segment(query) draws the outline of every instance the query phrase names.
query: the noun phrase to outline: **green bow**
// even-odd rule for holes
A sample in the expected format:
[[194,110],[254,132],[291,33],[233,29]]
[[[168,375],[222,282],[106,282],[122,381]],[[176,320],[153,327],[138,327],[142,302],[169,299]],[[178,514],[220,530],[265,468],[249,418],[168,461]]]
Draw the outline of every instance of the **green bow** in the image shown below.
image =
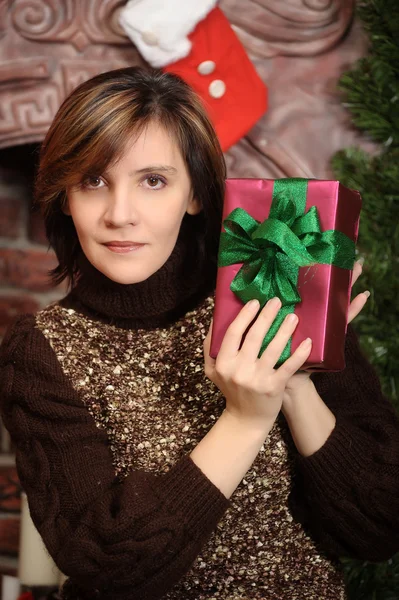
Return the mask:
[[[294,312],[295,306],[301,299],[297,287],[299,268],[316,264],[330,264],[346,269],[353,269],[355,257],[355,243],[342,232],[335,230],[321,231],[317,209],[314,205],[305,213],[307,186],[307,179],[294,179],[275,180],[271,209],[268,218],[260,224],[241,208],[234,209],[223,222],[225,232],[222,231],[219,252],[219,267],[240,263],[244,263],[231,284],[230,289],[245,303],[254,298],[259,300],[261,307],[270,299],[276,295],[282,302],[282,306],[262,345],[260,356],[274,336],[287,314]],[[284,362],[291,355],[291,341],[289,341],[277,364]]]

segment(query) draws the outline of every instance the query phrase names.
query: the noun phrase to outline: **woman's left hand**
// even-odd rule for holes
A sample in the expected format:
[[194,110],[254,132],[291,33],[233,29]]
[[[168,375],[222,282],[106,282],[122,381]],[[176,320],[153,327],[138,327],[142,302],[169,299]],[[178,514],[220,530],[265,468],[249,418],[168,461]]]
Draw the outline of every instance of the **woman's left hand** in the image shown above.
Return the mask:
[[[306,388],[310,381],[311,370],[307,371],[302,371],[292,376],[288,381],[286,386],[282,408],[284,413],[284,406],[290,402],[290,398],[294,394],[306,392]],[[361,311],[365,305],[370,294],[367,290],[357,295],[350,304],[348,312],[348,323],[350,323]],[[357,261],[354,266],[352,278],[352,287],[362,273],[362,265],[361,261]]]

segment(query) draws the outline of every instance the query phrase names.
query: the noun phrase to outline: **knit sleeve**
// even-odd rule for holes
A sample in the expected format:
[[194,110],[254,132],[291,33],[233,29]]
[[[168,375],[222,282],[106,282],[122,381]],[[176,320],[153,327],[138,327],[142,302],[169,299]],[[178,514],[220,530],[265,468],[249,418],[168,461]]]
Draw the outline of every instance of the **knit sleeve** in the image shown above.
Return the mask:
[[115,600],[130,598],[150,600],[160,598],[187,572],[229,505],[229,501],[206,477],[188,456],[183,458],[166,474],[157,475],[139,471],[131,472],[122,483],[116,479],[106,433],[97,426],[64,374],[46,338],[35,326],[34,317],[26,316],[19,319],[8,333],[0,349],[0,383],[1,415],[15,445],[18,474],[23,487],[27,494],[32,518],[51,555],[60,569],[85,589],[98,589],[106,597]]
[[289,499],[293,514],[309,531],[325,550],[336,556],[344,556],[373,561],[386,560],[399,550],[399,421],[391,404],[382,394],[377,375],[362,353],[353,329],[349,327],[346,344],[346,369],[338,373],[322,373],[311,375],[318,393],[336,417],[336,426],[322,448],[309,457],[297,456],[293,490]]

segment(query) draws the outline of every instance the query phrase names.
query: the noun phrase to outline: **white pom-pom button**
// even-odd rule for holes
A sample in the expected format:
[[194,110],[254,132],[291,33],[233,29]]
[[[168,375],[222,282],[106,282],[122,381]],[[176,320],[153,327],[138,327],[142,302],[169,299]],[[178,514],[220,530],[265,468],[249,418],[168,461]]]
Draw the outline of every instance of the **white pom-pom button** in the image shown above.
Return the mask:
[[209,93],[213,98],[217,99],[222,98],[226,91],[226,85],[223,80],[215,80],[213,81],[212,81],[209,87]]
[[206,60],[201,63],[200,64],[197,69],[200,75],[208,75],[214,72],[216,66],[215,62],[210,60]]

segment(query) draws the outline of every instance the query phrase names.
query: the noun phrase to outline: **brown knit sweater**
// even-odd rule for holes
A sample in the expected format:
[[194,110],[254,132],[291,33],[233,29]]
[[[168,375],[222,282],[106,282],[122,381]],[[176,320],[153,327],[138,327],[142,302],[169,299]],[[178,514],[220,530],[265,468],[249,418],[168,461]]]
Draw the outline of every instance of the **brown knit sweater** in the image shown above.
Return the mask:
[[283,416],[279,418],[246,477],[229,502],[188,457],[222,412],[225,403],[219,392],[203,375],[202,343],[212,314],[213,300],[193,287],[177,285],[181,275],[173,257],[157,275],[141,286],[116,286],[89,269],[68,299],[33,316],[20,317],[5,337],[0,356],[0,392],[2,416],[16,446],[18,473],[29,500],[32,517],[57,565],[72,580],[65,588],[65,598],[100,598],[116,600],[198,600],[218,598],[225,600],[339,600],[345,597],[337,556],[351,556],[374,561],[386,559],[399,549],[399,423],[389,402],[382,396],[376,375],[360,352],[355,335],[349,327],[346,346],[347,368],[342,373],[313,375],[318,392],[337,417],[336,427],[323,447],[308,459],[297,454]]

